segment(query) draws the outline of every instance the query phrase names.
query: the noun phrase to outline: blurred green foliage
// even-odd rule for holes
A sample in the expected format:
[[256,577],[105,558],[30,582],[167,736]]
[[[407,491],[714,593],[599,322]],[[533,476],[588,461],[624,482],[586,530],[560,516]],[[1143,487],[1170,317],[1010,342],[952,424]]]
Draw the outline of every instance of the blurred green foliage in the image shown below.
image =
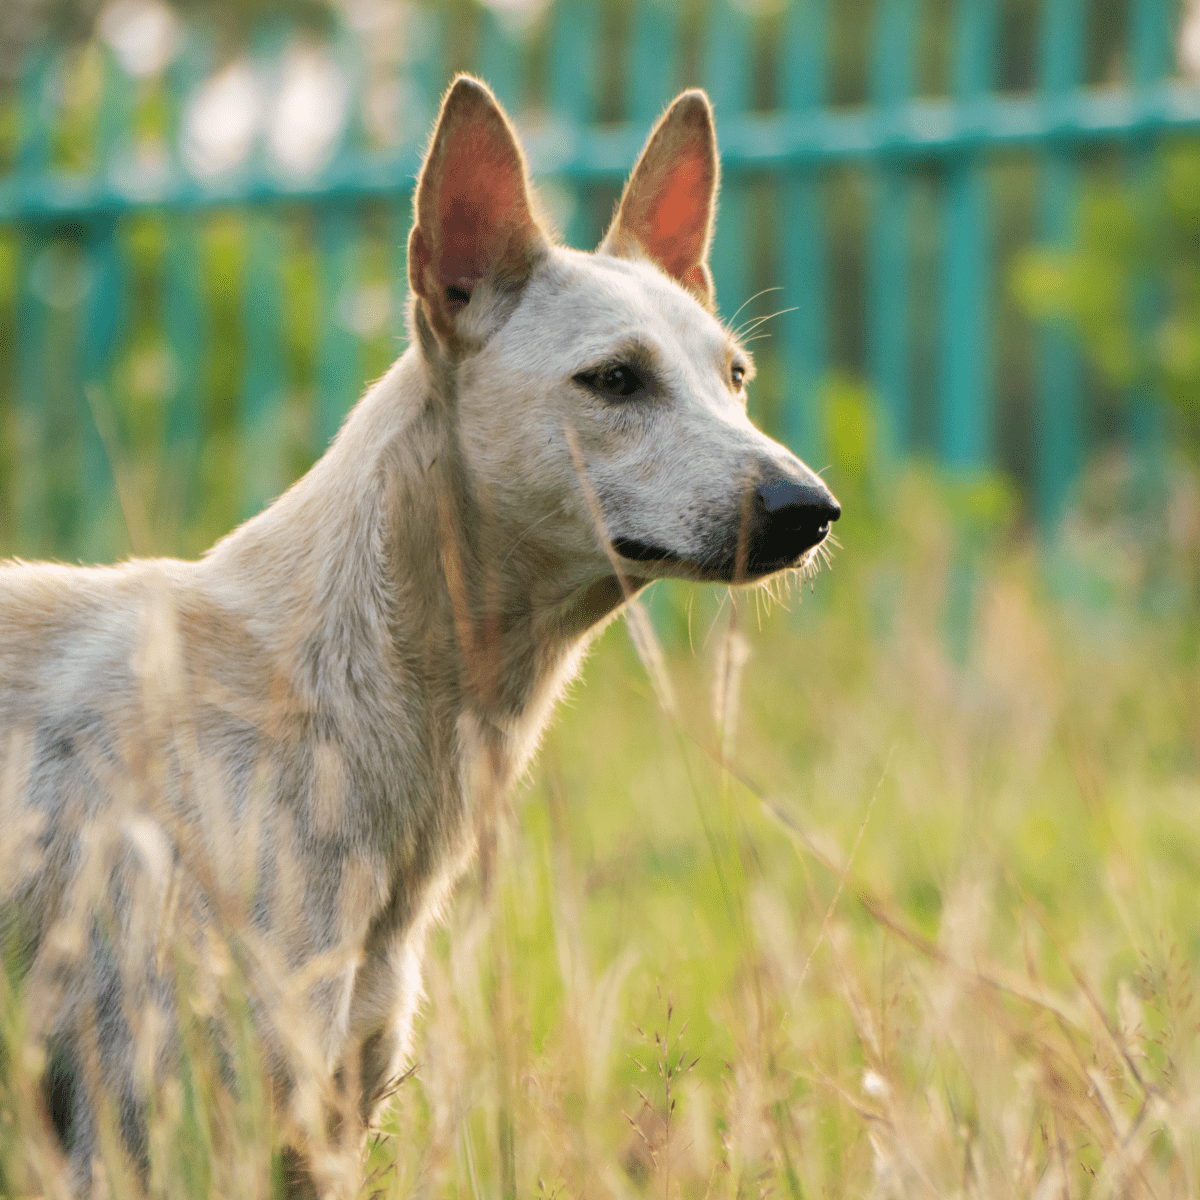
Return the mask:
[[1077,331],[1094,365],[1112,388],[1128,393],[1152,391],[1171,401],[1188,445],[1200,449],[1200,145],[1185,140],[1137,160],[1133,167],[1091,184],[1081,200],[1077,250],[1057,255],[1038,249],[1022,257],[1014,274],[1014,288],[1026,310],[1039,321],[1064,321]]

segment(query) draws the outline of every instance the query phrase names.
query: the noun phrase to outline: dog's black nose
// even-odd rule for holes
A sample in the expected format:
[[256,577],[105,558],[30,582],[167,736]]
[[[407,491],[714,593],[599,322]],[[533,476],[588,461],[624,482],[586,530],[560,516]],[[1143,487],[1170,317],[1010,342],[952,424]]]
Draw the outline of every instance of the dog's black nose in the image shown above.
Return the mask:
[[804,552],[819,544],[830,533],[830,524],[841,516],[840,504],[821,483],[801,483],[788,478],[776,478],[759,483],[754,493],[746,571],[752,576],[761,575],[794,564]]

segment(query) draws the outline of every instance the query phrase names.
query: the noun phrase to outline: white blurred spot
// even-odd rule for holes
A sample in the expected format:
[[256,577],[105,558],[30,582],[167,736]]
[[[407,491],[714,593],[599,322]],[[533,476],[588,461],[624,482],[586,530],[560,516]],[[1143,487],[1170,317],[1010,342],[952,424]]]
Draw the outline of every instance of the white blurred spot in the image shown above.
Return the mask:
[[172,10],[158,0],[114,0],[102,10],[97,25],[100,35],[112,49],[124,70],[135,77],[148,77],[160,73],[174,57],[180,41],[180,24]]
[[925,103],[912,107],[909,111],[909,125],[915,135],[932,140],[947,137],[953,131],[954,123],[953,111],[949,106]]
[[361,338],[370,338],[380,333],[388,323],[392,312],[392,296],[390,286],[380,283],[364,286],[341,297],[337,306],[339,319],[344,326]]
[[218,176],[241,164],[250,154],[260,127],[264,103],[264,85],[259,73],[249,61],[243,58],[234,61],[204,83],[190,100],[183,122],[183,156],[192,173],[204,179]]
[[522,22],[529,21],[540,14],[547,6],[549,0],[484,0],[485,5],[504,17],[512,18]]
[[1178,48],[1180,68],[1185,73],[1200,80],[1200,0],[1192,0],[1184,15],[1179,36]]
[[350,91],[346,76],[327,50],[310,45],[295,45],[289,49],[282,64],[279,84],[267,125],[267,149],[275,164],[287,174],[301,176],[314,174],[327,164],[334,154],[349,111]]
[[890,1090],[887,1081],[877,1072],[872,1069],[868,1069],[863,1073],[862,1085],[864,1092],[871,1096],[878,1098],[883,1098],[887,1096]]

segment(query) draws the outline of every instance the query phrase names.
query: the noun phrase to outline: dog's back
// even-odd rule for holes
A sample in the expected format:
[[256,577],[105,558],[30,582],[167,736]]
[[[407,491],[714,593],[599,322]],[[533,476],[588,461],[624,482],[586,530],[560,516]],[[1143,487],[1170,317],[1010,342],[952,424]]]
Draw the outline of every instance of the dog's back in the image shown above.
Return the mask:
[[[5,759],[0,794],[6,821],[39,825],[42,853],[24,867],[33,867],[21,890],[35,902],[26,904],[29,927],[39,932],[53,923],[61,908],[79,852],[76,845],[80,828],[105,805],[113,779],[103,777],[105,764],[119,762],[116,745],[122,730],[142,729],[128,719],[140,706],[135,648],[152,586],[164,591],[170,587],[164,567],[156,563],[135,563],[117,568],[12,563],[0,566],[0,751]],[[183,564],[175,564],[174,574],[183,574]]]

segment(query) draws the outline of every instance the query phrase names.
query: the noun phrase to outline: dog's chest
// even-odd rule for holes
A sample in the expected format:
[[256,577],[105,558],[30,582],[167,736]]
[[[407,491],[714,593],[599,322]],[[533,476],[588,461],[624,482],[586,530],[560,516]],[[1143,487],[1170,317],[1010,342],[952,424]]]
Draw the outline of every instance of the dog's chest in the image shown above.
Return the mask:
[[416,753],[407,756],[419,769],[405,778],[398,769],[393,803],[405,811],[404,833],[396,849],[387,897],[367,926],[359,967],[354,978],[348,1025],[352,1036],[364,1037],[387,1025],[404,1045],[420,988],[421,961],[428,928],[442,915],[455,885],[478,851],[490,866],[492,846],[513,784],[527,769],[565,683],[577,673],[585,646],[581,643],[554,657],[527,690],[528,703],[504,720],[493,719],[466,703],[446,719],[426,722]]

